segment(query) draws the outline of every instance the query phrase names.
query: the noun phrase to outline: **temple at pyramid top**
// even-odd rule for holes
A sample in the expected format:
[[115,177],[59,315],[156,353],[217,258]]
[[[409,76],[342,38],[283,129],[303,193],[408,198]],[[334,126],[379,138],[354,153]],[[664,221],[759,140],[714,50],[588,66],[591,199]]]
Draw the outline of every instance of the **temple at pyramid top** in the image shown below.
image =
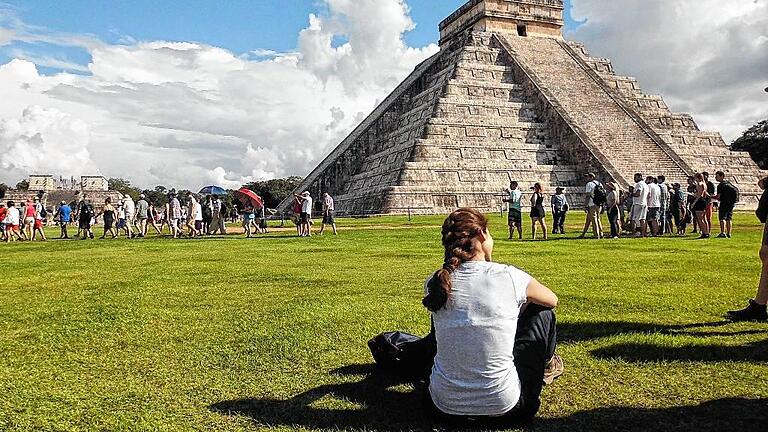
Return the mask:
[[471,0],[440,23],[440,42],[441,46],[457,35],[469,29],[478,31],[515,33],[520,36],[532,36],[556,38],[562,39],[563,15],[563,0]]

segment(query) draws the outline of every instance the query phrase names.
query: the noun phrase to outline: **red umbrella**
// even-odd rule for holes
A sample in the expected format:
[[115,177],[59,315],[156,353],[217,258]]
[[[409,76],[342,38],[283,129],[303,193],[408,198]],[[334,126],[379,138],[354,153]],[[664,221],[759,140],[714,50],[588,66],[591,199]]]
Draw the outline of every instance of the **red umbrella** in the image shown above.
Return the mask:
[[255,193],[251,190],[246,188],[242,188],[234,192],[234,196],[245,205],[249,205],[256,209],[262,209],[264,206],[262,198]]

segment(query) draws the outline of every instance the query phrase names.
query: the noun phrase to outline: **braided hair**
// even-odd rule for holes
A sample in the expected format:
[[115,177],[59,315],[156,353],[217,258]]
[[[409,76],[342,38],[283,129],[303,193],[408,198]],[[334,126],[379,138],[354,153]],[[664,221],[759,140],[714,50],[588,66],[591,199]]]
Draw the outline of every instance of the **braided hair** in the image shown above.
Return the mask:
[[470,260],[476,255],[477,251],[472,240],[487,230],[488,220],[484,215],[475,209],[461,208],[450,214],[442,226],[442,241],[445,251],[443,267],[436,272],[427,284],[427,294],[422,301],[423,305],[432,312],[436,312],[446,307],[452,288],[452,274],[461,264]]

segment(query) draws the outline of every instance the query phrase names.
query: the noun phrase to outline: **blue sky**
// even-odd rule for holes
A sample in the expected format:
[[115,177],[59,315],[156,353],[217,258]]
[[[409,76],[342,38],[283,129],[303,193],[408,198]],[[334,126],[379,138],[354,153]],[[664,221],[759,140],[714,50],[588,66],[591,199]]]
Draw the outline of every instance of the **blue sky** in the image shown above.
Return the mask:
[[[283,52],[295,49],[298,32],[307,26],[309,13],[322,14],[325,9],[323,2],[316,0],[230,0],[223,2],[208,0],[161,1],[151,0],[22,0],[0,1],[0,6],[10,10],[27,25],[42,27],[50,31],[78,34],[89,34],[109,44],[129,43],[133,40],[144,41],[158,40],[199,42],[227,49],[236,54],[242,54],[259,48]],[[416,29],[406,34],[405,39],[409,46],[424,46],[438,39],[438,23],[462,4],[466,0],[408,0],[412,18],[417,25]],[[15,42],[8,46],[0,47],[0,63],[4,63],[24,52],[28,56],[56,58],[63,61],[86,65],[90,59],[86,51],[79,48],[69,48],[43,43]],[[569,29],[578,26],[566,12]],[[40,72],[51,73],[59,70],[42,67]],[[570,9],[570,0],[566,0],[566,6]]]

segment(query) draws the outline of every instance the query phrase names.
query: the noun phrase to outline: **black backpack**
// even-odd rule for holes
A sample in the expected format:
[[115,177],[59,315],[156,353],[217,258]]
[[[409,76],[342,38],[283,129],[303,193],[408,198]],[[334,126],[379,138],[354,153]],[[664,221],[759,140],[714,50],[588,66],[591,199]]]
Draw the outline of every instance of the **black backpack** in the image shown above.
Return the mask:
[[734,204],[740,202],[740,192],[738,188],[734,185],[729,182],[724,181],[719,184],[720,194],[720,201],[727,203],[732,203]]
[[83,217],[92,218],[94,214],[94,210],[91,204],[85,204],[83,205],[81,214],[82,213],[81,217]]
[[407,380],[418,380],[429,376],[436,352],[433,332],[423,339],[411,334],[397,331],[381,333],[368,341],[368,346],[378,367],[393,373]]
[[602,184],[596,182],[593,192],[592,198],[594,205],[599,206],[606,204],[607,200],[607,194],[605,189]]
[[48,213],[45,207],[46,206],[41,206],[40,217],[42,218],[46,218],[48,215]]

